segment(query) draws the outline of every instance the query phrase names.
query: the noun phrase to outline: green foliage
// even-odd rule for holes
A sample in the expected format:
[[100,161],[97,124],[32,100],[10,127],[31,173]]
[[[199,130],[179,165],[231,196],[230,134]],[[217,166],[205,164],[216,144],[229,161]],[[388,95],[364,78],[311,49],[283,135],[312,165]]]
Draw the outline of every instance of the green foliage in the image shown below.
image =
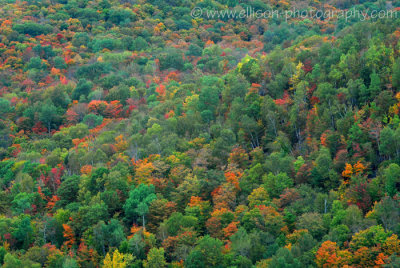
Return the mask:
[[91,129],[99,125],[103,122],[103,117],[100,115],[91,114],[87,114],[83,119],[83,123],[85,124]]
[[10,103],[7,99],[1,98],[0,99],[0,115],[3,116],[4,116],[11,111],[11,108]]
[[84,79],[80,79],[77,84],[77,85],[72,94],[72,99],[77,100],[79,100],[82,96],[87,97],[88,95],[91,91],[93,87],[93,83]]
[[75,33],[72,40],[72,44],[76,47],[86,46],[87,47],[90,40],[90,39],[89,35],[85,32],[78,32],[76,33]]
[[396,164],[390,164],[384,171],[384,178],[385,190],[388,195],[393,197],[393,196],[397,191],[397,185],[400,181],[400,166],[399,166]]
[[202,265],[202,267],[214,267],[222,262],[222,252],[221,250],[222,246],[222,242],[207,235],[200,239],[195,248],[191,252],[186,260],[188,267],[199,267],[196,265]]
[[45,25],[32,22],[26,22],[22,24],[15,24],[13,27],[13,29],[17,32],[21,34],[27,34],[32,36],[36,36],[44,34],[47,34],[53,31],[53,27],[51,25],[47,24],[45,24]]
[[108,13],[108,20],[113,23],[116,24],[128,23],[135,20],[136,18],[136,16],[131,10],[127,9],[110,9]]
[[286,173],[279,173],[276,175],[270,173],[267,175],[263,176],[263,178],[264,186],[268,193],[270,197],[279,197],[280,194],[287,188],[291,188],[293,185],[293,181],[291,178],[290,179]]
[[51,103],[47,103],[43,105],[40,111],[39,118],[39,120],[43,122],[47,127],[49,133],[50,133],[53,122],[54,124],[58,119],[58,111],[56,107]]
[[143,227],[145,225],[145,216],[148,212],[149,208],[148,207],[151,202],[152,201],[157,198],[155,194],[155,189],[153,185],[148,186],[144,184],[140,184],[137,188],[134,189],[129,192],[129,197],[123,207],[125,214],[125,218],[129,223],[136,219],[142,220]]
[[164,249],[162,248],[156,249],[158,248],[151,248],[147,256],[147,260],[144,262],[143,266],[146,268],[156,268],[161,267],[159,268],[166,267],[167,264],[164,257]]
[[108,251],[109,248],[118,248],[121,243],[125,240],[125,236],[124,232],[123,227],[119,222],[119,221],[115,219],[111,219],[107,225],[102,221],[98,222],[93,228],[93,242],[96,249],[104,254]]
[[77,200],[77,195],[79,190],[80,178],[79,176],[75,175],[65,178],[58,189],[57,195],[59,196],[60,200],[58,204],[58,205],[63,206],[64,206],[73,202]]
[[392,81],[393,85],[395,88],[399,88],[400,86],[400,58],[398,58],[395,62],[393,66]]
[[27,69],[34,69],[41,70],[46,69],[46,65],[45,64],[40,57],[32,57],[29,62],[27,66]]
[[184,66],[183,56],[181,52],[178,50],[173,48],[169,48],[166,52],[160,55],[159,58],[160,66],[160,70],[166,70],[172,68],[179,70],[182,70]]
[[245,76],[248,81],[252,83],[258,83],[261,77],[261,69],[258,63],[258,60],[247,56],[242,59],[238,66],[238,71]]
[[181,231],[185,228],[192,228],[197,229],[198,219],[192,216],[185,216],[178,212],[176,212],[171,215],[164,223],[167,231],[170,236],[176,236]]
[[112,69],[110,63],[97,62],[89,65],[84,65],[78,68],[76,72],[78,78],[92,79],[96,79],[100,77],[101,75],[108,74],[111,70]]

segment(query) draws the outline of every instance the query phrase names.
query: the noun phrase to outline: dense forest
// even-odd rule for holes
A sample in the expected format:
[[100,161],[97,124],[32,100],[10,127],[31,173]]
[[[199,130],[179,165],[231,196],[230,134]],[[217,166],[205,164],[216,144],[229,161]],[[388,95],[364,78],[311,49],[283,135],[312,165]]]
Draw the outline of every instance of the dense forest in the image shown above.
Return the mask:
[[[144,267],[154,268],[171,267],[272,267],[276,268],[329,267],[400,267],[400,16],[372,17],[372,11],[400,11],[400,1],[339,0],[319,1],[236,0],[0,0],[0,265],[7,268]],[[207,10],[244,10],[250,7],[254,10],[313,10],[336,11],[353,9],[365,13],[366,17],[331,17],[207,18]],[[195,8],[203,10],[202,16],[193,17],[191,11]]]

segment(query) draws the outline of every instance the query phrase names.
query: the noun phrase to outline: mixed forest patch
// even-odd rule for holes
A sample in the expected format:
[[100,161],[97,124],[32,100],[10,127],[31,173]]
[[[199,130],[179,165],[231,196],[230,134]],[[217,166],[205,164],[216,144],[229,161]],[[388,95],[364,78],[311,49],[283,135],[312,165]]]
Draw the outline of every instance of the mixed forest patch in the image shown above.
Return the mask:
[[[338,0],[330,1],[203,0],[70,0],[0,0],[0,266],[5,267],[192,267],[400,267],[400,103],[400,17],[373,18],[372,12],[400,10],[399,1]],[[203,10],[274,10],[336,11],[358,10],[367,16],[319,18],[281,17],[209,18],[192,16],[194,7]]]

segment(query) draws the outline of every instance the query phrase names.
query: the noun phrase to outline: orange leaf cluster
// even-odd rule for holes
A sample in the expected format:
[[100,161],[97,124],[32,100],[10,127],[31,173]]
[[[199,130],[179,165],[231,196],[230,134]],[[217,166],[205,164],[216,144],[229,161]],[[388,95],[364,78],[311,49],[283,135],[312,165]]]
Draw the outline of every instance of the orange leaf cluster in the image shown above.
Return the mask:
[[366,168],[359,160],[357,163],[352,166],[351,164],[347,163],[345,165],[345,169],[342,173],[342,176],[346,178],[350,178],[353,175],[359,175],[363,173],[366,169]]
[[70,226],[66,224],[61,225],[63,226],[64,230],[63,235],[66,240],[64,243],[65,246],[69,249],[71,249],[74,244],[75,244],[76,240],[75,241],[75,236],[74,232]]
[[92,171],[92,166],[90,165],[85,165],[80,169],[82,170],[80,170],[82,174],[89,175]]

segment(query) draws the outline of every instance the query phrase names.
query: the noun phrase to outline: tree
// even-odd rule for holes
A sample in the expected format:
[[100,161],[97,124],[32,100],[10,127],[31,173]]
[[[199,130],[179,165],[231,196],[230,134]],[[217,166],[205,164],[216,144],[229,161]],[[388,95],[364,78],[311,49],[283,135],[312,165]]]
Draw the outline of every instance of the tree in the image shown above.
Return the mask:
[[400,220],[400,204],[398,200],[393,198],[389,196],[384,196],[380,202],[376,203],[372,212],[369,216],[370,217],[376,218],[383,226],[386,230],[397,231],[399,226],[398,225],[398,224]]
[[70,204],[77,200],[77,197],[79,189],[80,177],[76,175],[74,175],[68,177],[64,179],[57,191],[57,195],[58,195],[60,199],[59,204],[56,205],[58,206],[64,206],[68,204]]
[[127,21],[128,22],[133,21],[136,19],[136,15],[129,9],[123,9],[119,8],[117,9],[112,9],[109,11],[108,20],[112,22],[113,23],[117,24],[117,25]]
[[136,189],[129,191],[129,197],[126,201],[123,207],[125,212],[125,216],[126,220],[130,223],[139,217],[141,217],[143,227],[145,227],[145,216],[148,212],[150,203],[157,198],[155,194],[155,189],[154,185],[150,184],[151,185],[140,184]]
[[345,251],[341,251],[340,252],[335,242],[330,241],[325,241],[318,250],[316,256],[316,263],[318,267],[341,267],[345,265],[349,264],[350,254],[352,253]]
[[392,83],[395,88],[399,89],[400,87],[400,58],[397,58],[393,66],[392,75]]
[[324,234],[325,234],[326,230],[326,229],[323,223],[323,219],[321,215],[322,214],[314,213],[304,213],[298,220],[296,226],[299,229],[305,229],[309,230],[310,234],[316,239],[321,239]]
[[397,185],[400,181],[400,166],[394,163],[391,163],[384,171],[384,175],[385,191],[392,197],[396,194],[397,190]]
[[21,192],[16,195],[11,203],[12,203],[12,209],[15,214],[22,214],[26,212],[30,209],[31,209],[37,196],[37,195],[38,194],[34,193]]
[[336,185],[338,180],[338,176],[337,178],[335,171],[333,173],[331,168],[333,164],[329,150],[328,148],[322,147],[317,158],[315,162],[316,162],[313,176],[314,182],[317,185],[323,185],[327,187],[331,187],[331,185]]
[[167,264],[164,257],[164,248],[152,248],[147,255],[147,259],[148,260],[144,261],[143,266],[146,268],[161,268],[166,267]]
[[33,69],[42,70],[46,68],[46,66],[40,57],[32,57],[29,62],[27,66],[27,69]]
[[396,144],[398,144],[398,131],[393,130],[392,128],[387,126],[388,127],[383,128],[381,132],[380,131],[379,144],[379,149],[382,154],[387,156],[390,158],[394,156],[399,156],[400,152],[400,147]]
[[184,66],[184,63],[181,51],[177,49],[173,48],[168,48],[165,53],[164,53],[159,56],[160,70],[166,70],[170,68],[173,68],[178,70],[182,70]]
[[38,263],[36,263],[29,260],[23,259],[19,259],[10,253],[7,253],[4,258],[4,263],[2,267],[7,268],[38,268],[43,267]]
[[264,176],[263,178],[264,186],[268,193],[270,197],[279,197],[280,193],[281,195],[283,191],[284,190],[293,186],[293,181],[291,178],[290,179],[286,173],[279,173],[276,175],[269,173],[270,174]]
[[100,195],[97,195],[92,198],[91,202],[87,205],[85,205],[79,206],[78,211],[76,215],[76,219],[75,226],[78,228],[76,229],[85,230],[89,228],[93,225],[97,223],[101,220],[108,219],[109,217],[108,212],[108,208],[104,201],[100,200]]
[[229,154],[231,151],[233,146],[236,141],[236,139],[235,135],[231,129],[223,129],[220,134],[220,135],[215,141],[213,151],[213,155],[214,155],[221,161],[226,161],[229,156]]
[[112,258],[111,259],[110,252],[108,252],[103,262],[103,267],[106,268],[126,268],[127,264],[126,259],[125,261],[124,255],[119,252],[117,248],[112,254]]
[[73,245],[74,245],[76,241],[74,232],[70,226],[66,224],[63,224],[63,228],[64,230],[63,235],[66,241],[64,242],[65,246],[69,249],[71,249]]
[[93,228],[93,240],[95,248],[100,252],[104,254],[106,253],[108,249],[113,248],[118,248],[125,239],[125,235],[123,229],[123,227],[118,220],[112,218],[108,224],[106,224],[102,221],[98,222]]
[[245,229],[242,227],[240,228],[239,228],[237,232],[230,237],[230,241],[232,242],[231,246],[232,250],[236,252],[236,254],[248,257],[250,256],[251,246],[252,242],[250,237],[247,233]]
[[32,36],[37,36],[43,34],[47,34],[53,31],[53,27],[51,25],[47,24],[43,25],[44,24],[35,23],[30,21],[22,24],[15,24],[13,27],[14,30],[20,33],[24,34],[28,34]]
[[39,118],[47,127],[49,135],[51,132],[51,127],[53,123],[55,123],[58,118],[57,109],[52,103],[48,103],[43,105],[40,111]]
[[204,265],[200,267],[214,267],[221,263],[223,256],[221,251],[223,243],[218,239],[213,238],[207,235],[198,241],[198,243],[195,248],[191,252],[188,257],[186,261],[187,267],[199,267],[193,265],[200,264]]
[[0,99],[0,115],[1,117],[5,117],[5,115],[11,111],[10,103],[7,99],[1,98]]
[[186,55],[191,56],[201,56],[202,54],[203,49],[197,45],[192,43],[193,44],[190,44],[186,53]]
[[66,69],[67,67],[66,63],[65,62],[64,58],[57,56],[54,59],[54,67],[58,69]]
[[89,35],[85,32],[76,32],[74,35],[72,40],[72,44],[76,47],[86,46],[87,47],[90,40]]
[[24,216],[23,215],[18,221],[16,225],[12,234],[13,236],[17,241],[17,246],[27,249],[32,240],[34,230],[31,224],[31,219],[29,216],[25,215]]
[[100,115],[96,115],[92,113],[85,115],[85,117],[83,119],[83,123],[87,125],[90,128],[88,129],[92,129],[99,125],[103,122],[103,117]]
[[238,71],[245,76],[250,83],[258,83],[261,78],[262,73],[258,60],[247,55],[247,56],[243,58],[241,62],[238,65]]
[[166,219],[162,225],[166,227],[165,228],[169,236],[176,236],[183,230],[189,228],[197,229],[198,221],[197,217],[191,216],[184,216],[182,213],[178,212],[174,212],[167,220]]
[[4,258],[7,253],[7,251],[4,247],[0,247],[0,265],[3,265],[4,263]]
[[381,80],[378,74],[376,73],[372,73],[370,76],[370,81],[371,79],[370,85],[368,91],[369,94],[368,99],[373,99],[378,95],[381,90]]
[[263,231],[267,232],[271,235],[277,237],[284,229],[285,224],[283,215],[280,214],[274,207],[270,206],[260,205],[249,211],[244,213],[243,217],[241,221],[243,226],[249,234],[253,230],[259,229]]
[[279,248],[277,252],[275,256],[274,256],[269,264],[272,267],[289,267],[298,268],[302,267],[298,259],[294,258],[294,257],[290,250],[286,248]]
[[71,96],[73,100],[78,100],[80,99],[82,95],[86,98],[91,91],[93,87],[93,83],[84,79],[80,79],[78,82],[78,83]]
[[131,50],[137,51],[141,51],[144,50],[148,47],[148,43],[143,37],[139,36],[133,41],[132,45]]
[[263,187],[259,187],[259,188],[254,189],[250,195],[248,196],[249,206],[251,208],[257,205],[262,205],[262,204],[266,205],[266,201],[268,201],[269,197],[269,196],[267,192]]

